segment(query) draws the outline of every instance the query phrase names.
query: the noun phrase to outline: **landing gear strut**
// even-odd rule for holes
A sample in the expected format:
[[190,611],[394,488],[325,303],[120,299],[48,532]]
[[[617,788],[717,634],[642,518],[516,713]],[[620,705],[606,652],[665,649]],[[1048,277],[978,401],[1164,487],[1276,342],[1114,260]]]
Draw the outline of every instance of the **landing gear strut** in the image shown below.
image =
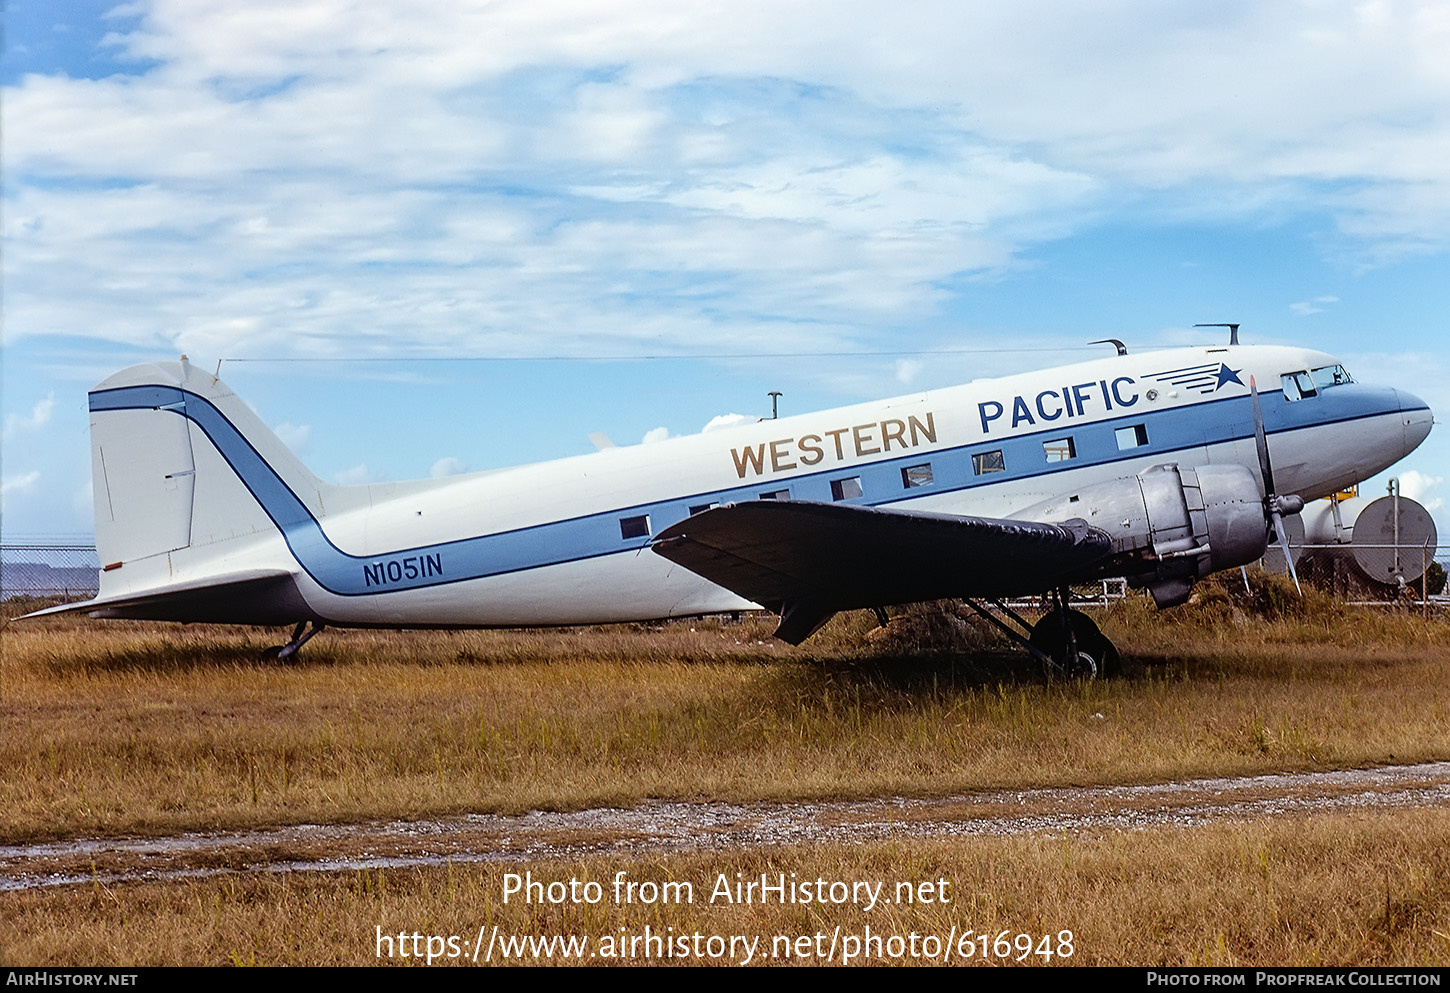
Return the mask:
[[291,639],[287,644],[268,649],[267,656],[275,659],[280,662],[286,662],[294,657],[305,643],[325,628],[325,624],[315,621],[311,622],[312,626],[311,630],[306,630],[309,621],[301,621],[295,627]]
[[1053,607],[1035,624],[1030,624],[1000,600],[991,601],[996,610],[1014,622],[1026,635],[1020,633],[974,600],[966,600],[966,604],[1023,647],[1050,671],[1072,678],[1089,679],[1116,675],[1120,668],[1120,657],[1111,642],[1086,614],[1068,607],[1069,591],[1065,588],[1052,593]]

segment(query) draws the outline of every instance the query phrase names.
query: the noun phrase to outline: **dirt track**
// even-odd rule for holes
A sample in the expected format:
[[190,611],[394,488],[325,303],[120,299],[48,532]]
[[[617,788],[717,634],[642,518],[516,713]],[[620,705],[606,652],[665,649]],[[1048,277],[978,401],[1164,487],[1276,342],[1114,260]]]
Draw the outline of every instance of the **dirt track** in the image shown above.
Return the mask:
[[1243,821],[1333,809],[1450,805],[1450,761],[1419,765],[1114,787],[1065,788],[987,793],[932,799],[884,798],[840,802],[764,804],[648,803],[625,809],[603,808],[564,813],[534,812],[517,816],[480,814],[425,821],[289,827],[267,830],[130,839],[80,840],[25,846],[0,846],[0,890],[99,882],[103,884],[249,872],[328,871],[473,862],[539,860],[607,854],[642,854],[824,842],[855,842],[890,838],[1079,831],[1114,831],[1173,824],[1188,826],[1219,820]]

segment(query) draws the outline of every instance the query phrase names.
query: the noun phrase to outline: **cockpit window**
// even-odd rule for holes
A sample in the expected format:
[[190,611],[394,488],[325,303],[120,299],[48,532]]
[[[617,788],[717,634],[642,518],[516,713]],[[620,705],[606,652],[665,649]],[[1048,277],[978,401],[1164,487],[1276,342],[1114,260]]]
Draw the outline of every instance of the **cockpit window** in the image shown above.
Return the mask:
[[1311,371],[1311,377],[1318,388],[1322,389],[1352,382],[1354,382],[1342,365],[1336,364],[1315,369]]
[[1289,401],[1295,401],[1303,398],[1317,396],[1317,391],[1313,379],[1307,371],[1301,371],[1292,373],[1282,374],[1281,379],[1284,397]]
[[1285,399],[1291,401],[1316,396],[1320,390],[1354,382],[1342,365],[1335,364],[1306,371],[1282,374],[1281,381]]

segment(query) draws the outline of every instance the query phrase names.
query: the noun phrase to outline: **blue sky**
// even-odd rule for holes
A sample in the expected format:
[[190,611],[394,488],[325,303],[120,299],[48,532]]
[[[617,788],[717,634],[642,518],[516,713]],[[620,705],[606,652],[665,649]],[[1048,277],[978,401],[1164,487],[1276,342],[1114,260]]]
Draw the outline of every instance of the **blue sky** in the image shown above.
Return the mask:
[[[1245,342],[1309,343],[1339,355],[1358,378],[1399,385],[1450,411],[1450,69],[1450,7],[1440,3],[1237,2],[1166,4],[1153,0],[1048,3],[668,2],[345,3],[340,0],[146,0],[125,4],[11,0],[5,13],[4,146],[3,528],[8,537],[90,531],[86,388],[123,365],[180,355],[214,367],[327,479],[357,481],[480,469],[590,451],[590,431],[624,444],[698,431],[717,416],[766,414],[772,388],[790,413],[1092,357],[1109,334],[1139,349],[1205,339],[1195,321],[1241,321]],[[1450,536],[1450,431],[1443,425],[1396,471]]]

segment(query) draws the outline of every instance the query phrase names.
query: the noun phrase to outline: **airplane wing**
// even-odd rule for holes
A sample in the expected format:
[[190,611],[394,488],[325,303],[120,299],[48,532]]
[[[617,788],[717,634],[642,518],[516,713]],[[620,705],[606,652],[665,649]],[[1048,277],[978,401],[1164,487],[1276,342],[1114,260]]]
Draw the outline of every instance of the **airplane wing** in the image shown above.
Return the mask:
[[285,624],[312,618],[313,614],[297,592],[292,573],[284,570],[247,570],[184,583],[48,608],[25,615],[31,617],[84,612],[96,617],[230,623]]
[[713,508],[661,531],[652,544],[658,554],[747,599],[782,614],[776,637],[798,645],[837,611],[951,597],[995,597],[1034,593],[1059,585],[1111,552],[1110,536],[1080,520],[1054,524],[899,511],[800,501],[756,501]]

